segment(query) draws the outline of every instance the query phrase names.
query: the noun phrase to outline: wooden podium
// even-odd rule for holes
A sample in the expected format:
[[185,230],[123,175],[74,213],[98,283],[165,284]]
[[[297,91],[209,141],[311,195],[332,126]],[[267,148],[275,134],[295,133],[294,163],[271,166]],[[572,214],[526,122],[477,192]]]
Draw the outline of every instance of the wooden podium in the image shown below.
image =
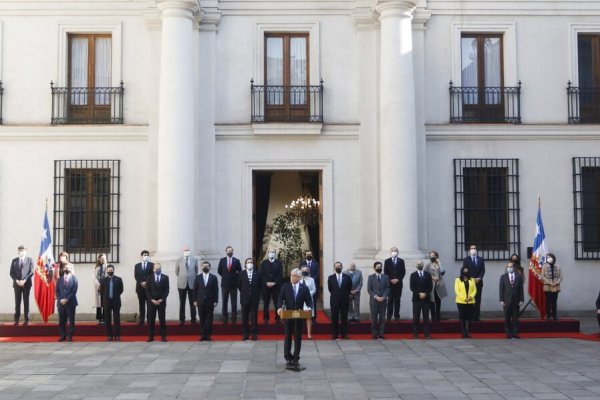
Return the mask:
[[286,320],[290,319],[293,320],[297,320],[308,319],[312,317],[312,312],[309,310],[282,310],[282,314],[281,314],[280,318]]

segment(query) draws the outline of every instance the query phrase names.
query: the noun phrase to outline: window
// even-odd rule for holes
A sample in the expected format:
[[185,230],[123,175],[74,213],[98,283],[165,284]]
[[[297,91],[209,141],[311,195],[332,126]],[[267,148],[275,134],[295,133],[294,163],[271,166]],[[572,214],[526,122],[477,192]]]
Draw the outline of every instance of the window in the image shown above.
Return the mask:
[[455,234],[456,238],[455,255],[456,260],[462,259],[471,244],[477,245],[484,258],[495,260],[506,260],[513,253],[520,254],[520,235],[519,231],[520,221],[519,211],[518,160],[514,159],[454,159],[455,201]]
[[596,260],[600,259],[600,157],[582,157],[573,159],[574,207],[575,231],[575,259],[592,259]]
[[55,206],[54,217],[55,223],[54,236],[56,241],[54,250],[56,254],[63,249],[70,253],[72,262],[95,262],[98,253],[106,253],[109,262],[119,262],[119,220],[120,198],[120,161],[110,160],[99,161],[73,160],[55,161]]
[[309,116],[309,68],[308,33],[270,33],[265,35],[265,97],[266,101],[265,110],[265,117],[267,121],[307,121]]
[[579,99],[579,122],[587,123],[600,123],[600,35],[579,34],[577,42],[578,55]]

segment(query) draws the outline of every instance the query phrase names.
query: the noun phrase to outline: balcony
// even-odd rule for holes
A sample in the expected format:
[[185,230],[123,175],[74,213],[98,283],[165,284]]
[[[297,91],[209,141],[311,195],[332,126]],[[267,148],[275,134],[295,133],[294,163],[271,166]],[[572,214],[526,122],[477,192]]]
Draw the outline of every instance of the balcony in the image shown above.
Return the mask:
[[51,124],[123,124],[123,98],[124,88],[122,80],[119,87],[97,87],[93,88],[81,87],[54,87],[54,83],[51,81],[52,105],[52,111]]
[[504,123],[521,124],[521,118],[520,95],[521,93],[521,81],[518,82],[518,86],[514,87],[455,87],[450,80],[450,123]]
[[600,87],[574,87],[569,80],[567,88],[568,106],[568,124],[600,124]]
[[251,79],[251,122],[255,123],[276,122],[298,122],[323,123],[323,80],[320,81],[320,85],[310,86],[255,85]]

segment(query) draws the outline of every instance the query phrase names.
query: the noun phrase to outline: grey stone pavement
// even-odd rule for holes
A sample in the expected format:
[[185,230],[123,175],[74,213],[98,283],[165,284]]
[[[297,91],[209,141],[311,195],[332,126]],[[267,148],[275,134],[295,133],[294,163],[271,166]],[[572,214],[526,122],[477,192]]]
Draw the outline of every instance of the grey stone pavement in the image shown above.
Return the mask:
[[232,342],[146,342],[0,343],[0,399],[83,399],[90,400],[113,399],[333,399],[512,399],[600,399],[600,342],[572,339],[528,339],[514,340],[470,339],[384,340],[303,341],[300,363],[307,369],[298,373],[284,370],[283,341]]

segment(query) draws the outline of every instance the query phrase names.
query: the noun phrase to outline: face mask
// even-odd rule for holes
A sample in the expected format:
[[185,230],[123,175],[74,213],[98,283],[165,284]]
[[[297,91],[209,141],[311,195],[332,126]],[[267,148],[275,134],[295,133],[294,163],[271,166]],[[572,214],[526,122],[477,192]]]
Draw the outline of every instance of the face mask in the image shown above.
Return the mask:
[[161,272],[161,270],[159,269],[157,270],[155,270],[154,273],[156,274],[160,274]]
[[306,258],[309,262],[310,261],[314,258],[311,256],[306,256]]
[[110,271],[112,272],[107,272],[107,274],[110,278],[111,277],[114,275],[114,272]]
[[269,259],[273,260],[275,258],[275,254],[274,252],[270,252],[269,255]]
[[308,271],[304,271],[303,270],[302,275],[305,277],[309,276],[309,272]]
[[146,262],[147,262],[149,257],[146,255],[145,254],[142,258],[143,261]]
[[69,269],[65,269],[64,272],[66,275],[70,274],[71,271]]
[[65,256],[61,256],[59,259],[60,263],[65,264],[67,263],[67,258]]
[[470,250],[470,255],[473,256],[475,256],[477,254],[477,250],[473,249]]
[[394,251],[392,253],[391,251],[391,255],[392,257],[396,257],[398,256],[398,252]]
[[555,260],[551,257],[547,258],[548,263],[551,263],[551,265],[554,261]]
[[510,274],[514,273],[513,272],[513,268],[511,267],[512,268],[507,268],[507,272]]
[[341,273],[342,272],[342,268],[338,268],[340,267],[336,268],[335,269],[336,273]]
[[423,266],[422,264],[418,264],[416,267],[418,271],[419,269],[419,271],[423,270]]
[[190,251],[184,251],[183,253],[184,257],[189,257],[190,255]]
[[248,270],[252,270],[254,267],[254,265],[252,264],[247,264],[246,267]]
[[375,270],[377,273],[381,273],[382,272],[382,268],[375,268]]
[[229,252],[228,251],[227,256],[231,258],[233,256],[233,252]]
[[202,270],[204,273],[208,273],[209,272],[209,268],[207,267],[203,267]]
[[432,263],[436,261],[436,257],[430,257],[430,260]]
[[19,251],[19,255],[22,259],[23,258],[26,256],[26,252],[24,251]]
[[518,263],[518,260],[511,260],[511,262],[516,263]]
[[464,270],[463,272],[462,270],[462,275],[463,277],[467,277],[468,279],[469,275],[469,271],[468,270]]

